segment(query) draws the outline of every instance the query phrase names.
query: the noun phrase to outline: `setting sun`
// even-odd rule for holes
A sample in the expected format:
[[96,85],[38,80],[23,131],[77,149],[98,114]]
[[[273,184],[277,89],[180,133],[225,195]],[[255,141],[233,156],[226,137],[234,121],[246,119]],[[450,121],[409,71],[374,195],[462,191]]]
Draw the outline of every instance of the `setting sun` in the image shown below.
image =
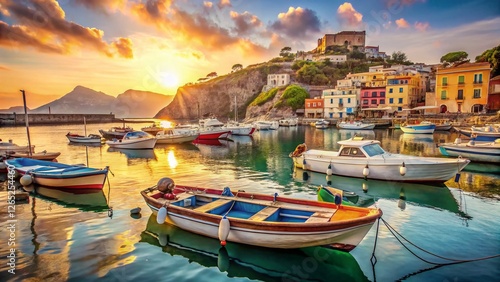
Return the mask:
[[176,74],[169,72],[164,72],[160,74],[160,78],[159,79],[162,84],[167,87],[174,87],[178,86],[179,80],[178,76]]

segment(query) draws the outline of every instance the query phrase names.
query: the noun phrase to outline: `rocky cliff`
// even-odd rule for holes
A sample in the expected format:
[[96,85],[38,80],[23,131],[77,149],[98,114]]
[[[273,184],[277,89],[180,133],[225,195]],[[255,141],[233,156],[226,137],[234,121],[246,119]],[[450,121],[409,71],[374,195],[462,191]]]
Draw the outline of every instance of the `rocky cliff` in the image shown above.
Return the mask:
[[235,110],[235,102],[238,108],[237,116],[241,121],[246,115],[247,107],[261,92],[263,87],[267,81],[267,75],[271,73],[278,73],[283,70],[283,66],[276,64],[267,63],[254,66],[250,66],[242,70],[198,84],[180,87],[171,103],[156,114],[155,118],[159,118],[173,120],[196,120],[205,116],[209,116],[213,115],[222,120],[233,119]]

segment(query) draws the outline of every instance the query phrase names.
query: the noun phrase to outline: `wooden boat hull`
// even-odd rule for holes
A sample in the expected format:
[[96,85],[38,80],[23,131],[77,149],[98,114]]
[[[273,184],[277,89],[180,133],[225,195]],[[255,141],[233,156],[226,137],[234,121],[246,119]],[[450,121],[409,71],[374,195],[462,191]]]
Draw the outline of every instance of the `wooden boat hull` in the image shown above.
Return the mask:
[[73,166],[59,163],[55,163],[47,161],[33,160],[21,158],[17,159],[6,160],[5,162],[9,169],[14,169],[16,173],[21,176],[27,174],[31,175],[34,183],[44,186],[51,187],[55,187],[73,189],[102,189],[108,173],[108,168],[102,169],[97,169],[77,166]]
[[[235,192],[236,197],[217,195],[216,189],[207,189],[182,186],[177,188],[182,191],[194,191],[177,194],[179,199],[170,201],[162,198],[155,199],[153,194],[155,187],[144,190],[141,194],[154,214],[158,214],[159,209],[167,205],[167,214],[165,218],[165,223],[171,224],[191,232],[213,238],[218,238],[219,227],[222,216],[226,209],[230,225],[227,241],[270,248],[298,248],[325,245],[333,245],[339,248],[350,251],[361,242],[374,223],[383,213],[378,209],[372,209],[344,206],[321,202],[281,197],[277,197],[273,207],[274,198],[270,195]],[[215,199],[226,201],[222,208],[217,207],[212,210],[203,211],[205,206],[215,203]],[[213,201],[198,207],[190,206],[200,202],[204,198],[209,198]],[[343,215],[364,214],[357,218],[342,218]],[[258,215],[270,208],[273,212],[264,216]],[[237,205],[244,206],[243,210],[248,210],[249,212],[237,210]],[[336,210],[328,217],[325,213]],[[325,214],[320,219],[317,214]],[[256,210],[250,212],[255,206]],[[268,220],[272,217],[277,219]],[[323,211],[318,213],[317,209]],[[236,204],[232,204],[234,200]]]
[[88,136],[69,135],[66,135],[67,139],[71,142],[76,143],[87,143],[100,144],[103,142],[101,137],[99,136],[94,137]]
[[458,144],[452,143],[444,143],[439,145],[440,153],[445,156],[456,157],[460,156],[469,159],[473,161],[484,162],[500,163],[500,143],[494,143],[484,142],[486,143],[475,142],[474,146],[467,143],[462,143]]
[[23,153],[18,152],[14,153],[11,153],[6,155],[10,158],[28,158],[38,160],[42,160],[51,161],[57,158],[61,153],[59,152],[46,152],[32,153],[30,157],[29,153]]

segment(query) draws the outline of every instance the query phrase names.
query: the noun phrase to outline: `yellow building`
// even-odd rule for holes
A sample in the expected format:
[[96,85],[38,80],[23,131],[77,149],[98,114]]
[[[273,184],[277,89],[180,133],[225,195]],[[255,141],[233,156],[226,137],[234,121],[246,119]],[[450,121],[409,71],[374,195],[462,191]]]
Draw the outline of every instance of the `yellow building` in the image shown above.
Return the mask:
[[452,112],[475,113],[483,111],[484,107],[487,103],[488,95],[488,88],[491,68],[488,62],[482,63],[466,63],[450,67],[438,67],[436,74],[436,101],[441,113],[448,112]]
[[386,104],[393,109],[393,111],[401,112],[403,109],[412,108],[416,106],[420,96],[425,95],[425,87],[421,86],[423,85],[425,86],[422,80],[423,79],[421,75],[417,73],[407,73],[403,75],[391,75],[387,76],[386,89]]

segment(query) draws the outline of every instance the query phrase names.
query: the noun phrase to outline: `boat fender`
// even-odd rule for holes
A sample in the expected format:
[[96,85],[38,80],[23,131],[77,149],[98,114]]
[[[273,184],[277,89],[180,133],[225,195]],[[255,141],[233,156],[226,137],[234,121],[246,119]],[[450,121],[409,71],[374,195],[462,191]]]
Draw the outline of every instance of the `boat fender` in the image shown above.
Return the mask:
[[407,174],[407,169],[404,162],[403,162],[401,167],[400,168],[400,172],[401,176],[405,176],[406,172]]
[[326,174],[329,175],[329,176],[333,174],[332,169],[332,164],[330,163],[326,171]]
[[33,183],[33,179],[31,175],[27,174],[23,175],[20,179],[20,181],[21,185],[26,186],[28,186]]
[[225,246],[226,245],[226,241],[230,231],[230,223],[226,216],[224,215],[219,224],[218,235],[220,242],[221,246]]
[[131,215],[132,214],[139,214],[141,212],[141,208],[139,207],[137,207],[130,210]]
[[459,174],[461,173],[457,173],[455,176],[455,180],[453,180],[457,183],[458,183],[461,175]]
[[342,202],[342,198],[339,194],[335,194],[334,201],[336,205],[340,205]]
[[326,177],[327,185],[331,185],[332,183],[332,178],[334,178],[330,175],[327,175]]
[[167,214],[167,208],[164,206],[160,208],[157,214],[157,215],[156,219],[158,224],[163,224],[165,222]]
[[366,179],[370,172],[369,173],[369,168],[368,163],[363,170],[362,173],[365,178]]
[[304,181],[307,181],[309,177],[309,174],[305,171],[304,170],[302,177]]
[[363,182],[362,185],[362,189],[365,194],[368,190],[368,184],[365,182]]

